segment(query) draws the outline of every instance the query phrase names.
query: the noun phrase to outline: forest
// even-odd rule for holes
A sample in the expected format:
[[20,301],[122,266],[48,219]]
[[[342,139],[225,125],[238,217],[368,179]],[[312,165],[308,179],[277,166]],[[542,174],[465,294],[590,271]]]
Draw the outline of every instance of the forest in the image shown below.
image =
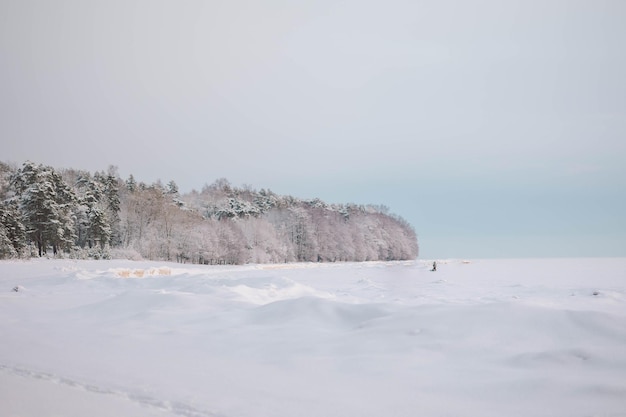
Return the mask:
[[381,205],[328,204],[318,199],[304,199],[278,195],[267,189],[255,190],[248,186],[236,187],[223,178],[206,185],[199,191],[180,193],[175,182],[147,184],[136,180],[132,174],[126,179],[121,179],[115,166],[96,173],[72,169],[58,169],[27,161],[20,167],[13,164],[0,162],[0,258],[61,257],[81,259],[104,259],[117,258],[159,260],[201,264],[222,264],[409,260],[418,257],[417,235],[410,224]]

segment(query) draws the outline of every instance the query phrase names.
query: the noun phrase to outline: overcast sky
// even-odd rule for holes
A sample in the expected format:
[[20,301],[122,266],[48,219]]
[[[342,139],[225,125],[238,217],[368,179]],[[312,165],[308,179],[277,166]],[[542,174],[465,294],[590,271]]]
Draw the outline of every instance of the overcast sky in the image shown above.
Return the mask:
[[0,161],[20,163],[30,160],[60,168],[102,170],[115,164],[124,179],[130,174],[145,182],[174,180],[185,192],[225,176],[234,186],[245,184],[303,198],[318,197],[326,201],[383,204],[409,221],[419,234],[420,258],[455,258],[545,256],[626,256],[626,1],[527,0],[521,1],[392,0],[134,1],[0,0]]

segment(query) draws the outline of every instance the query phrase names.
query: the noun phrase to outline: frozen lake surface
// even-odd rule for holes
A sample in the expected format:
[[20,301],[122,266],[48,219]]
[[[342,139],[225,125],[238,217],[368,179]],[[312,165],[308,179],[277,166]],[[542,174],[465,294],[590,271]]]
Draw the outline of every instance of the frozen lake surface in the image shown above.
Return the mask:
[[203,266],[156,262],[41,260],[0,262],[0,415],[9,417],[70,416],[302,417],[393,416],[516,416],[611,417],[626,416],[626,258],[611,259],[440,260],[437,272],[429,272],[432,262]]

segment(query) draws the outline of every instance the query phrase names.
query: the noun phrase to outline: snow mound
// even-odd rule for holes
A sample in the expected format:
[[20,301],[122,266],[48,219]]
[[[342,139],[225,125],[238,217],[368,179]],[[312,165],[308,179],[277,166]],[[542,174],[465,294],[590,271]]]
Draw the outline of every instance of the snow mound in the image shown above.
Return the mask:
[[249,322],[259,325],[273,325],[289,323],[293,325],[324,326],[355,328],[370,320],[387,315],[384,308],[374,305],[363,305],[347,304],[320,298],[310,297],[291,299],[278,301],[256,308],[249,313]]
[[172,275],[172,270],[168,267],[157,267],[159,268],[137,269],[119,268],[111,270],[117,277],[124,278],[142,278],[152,276],[160,276],[162,275],[167,276]]
[[316,297],[321,299],[334,298],[334,295],[324,291],[320,291],[306,285],[287,279],[278,279],[263,283],[259,286],[251,283],[233,285],[228,287],[231,292],[237,295],[239,300],[245,302],[260,305],[271,303],[280,300],[284,300],[305,297]]

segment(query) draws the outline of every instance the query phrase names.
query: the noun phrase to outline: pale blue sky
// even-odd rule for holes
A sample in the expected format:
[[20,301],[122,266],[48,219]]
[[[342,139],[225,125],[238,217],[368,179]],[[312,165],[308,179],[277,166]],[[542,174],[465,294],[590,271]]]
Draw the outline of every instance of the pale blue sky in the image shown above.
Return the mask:
[[547,256],[626,256],[626,20],[626,1],[503,1],[329,1],[162,1],[94,1],[0,0],[0,160],[20,163],[27,159],[55,166],[99,170],[117,164],[121,175],[147,181],[174,179],[185,192],[225,176],[235,185],[246,184],[304,198],[318,197],[328,201],[384,204],[413,224],[419,236],[421,258]]

